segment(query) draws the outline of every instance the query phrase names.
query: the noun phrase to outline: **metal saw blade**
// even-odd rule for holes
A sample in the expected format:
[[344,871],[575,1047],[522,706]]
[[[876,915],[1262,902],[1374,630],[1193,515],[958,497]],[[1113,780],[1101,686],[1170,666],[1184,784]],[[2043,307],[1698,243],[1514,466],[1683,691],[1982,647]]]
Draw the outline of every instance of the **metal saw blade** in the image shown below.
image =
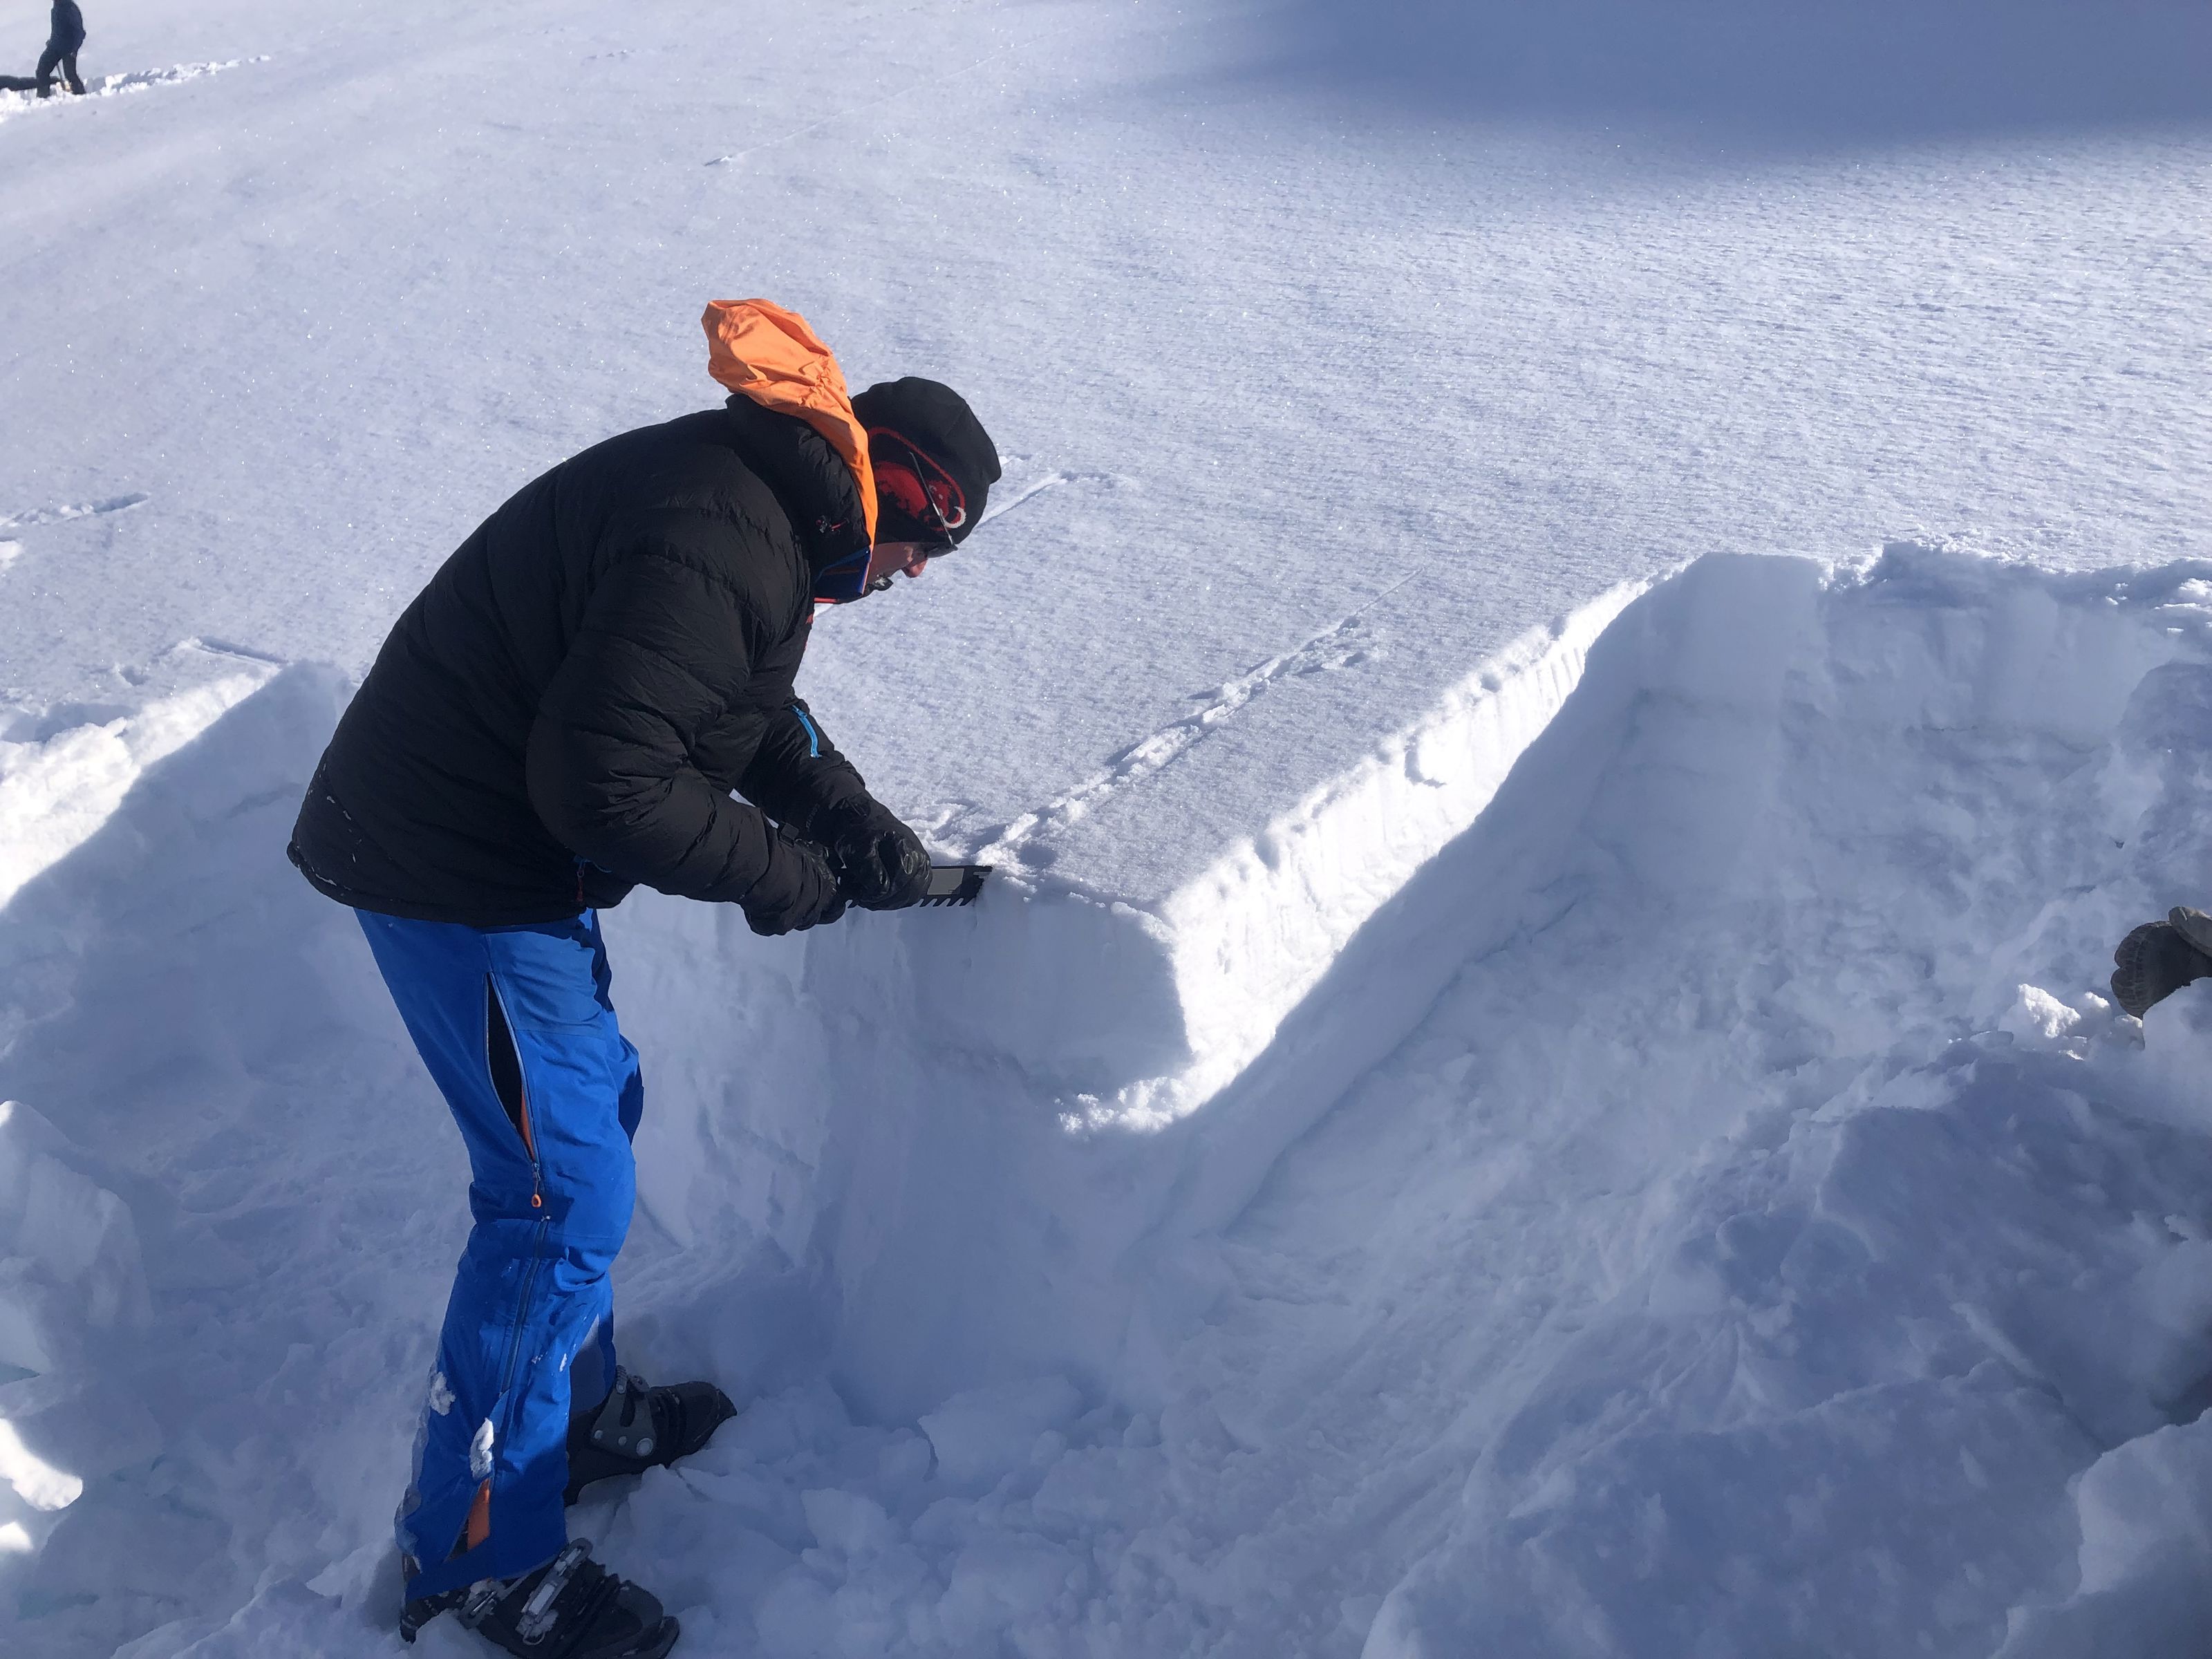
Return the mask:
[[924,907],[973,904],[994,866],[981,865],[933,865],[928,889],[919,902]]

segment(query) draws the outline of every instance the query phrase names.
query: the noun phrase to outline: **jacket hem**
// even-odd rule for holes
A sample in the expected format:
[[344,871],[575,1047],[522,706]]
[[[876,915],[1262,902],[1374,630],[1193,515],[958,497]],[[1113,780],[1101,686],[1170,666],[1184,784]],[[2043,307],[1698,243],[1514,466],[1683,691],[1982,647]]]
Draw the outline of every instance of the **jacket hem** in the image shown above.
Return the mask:
[[295,846],[288,848],[288,854],[304,878],[321,895],[350,908],[408,920],[453,924],[479,928],[532,925],[573,920],[589,908],[567,897],[539,903],[494,907],[439,905],[362,892],[323,877],[306,864]]

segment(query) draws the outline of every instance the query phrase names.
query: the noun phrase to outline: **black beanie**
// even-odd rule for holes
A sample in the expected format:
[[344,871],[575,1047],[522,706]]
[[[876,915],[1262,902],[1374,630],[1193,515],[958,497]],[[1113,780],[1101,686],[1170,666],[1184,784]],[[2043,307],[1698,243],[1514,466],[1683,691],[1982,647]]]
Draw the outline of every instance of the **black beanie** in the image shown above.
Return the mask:
[[[871,447],[888,460],[896,459],[892,440],[904,441],[950,475],[962,493],[967,516],[961,525],[946,532],[920,521],[906,512],[882,489],[878,491],[878,541],[931,540],[945,534],[957,544],[966,538],[982,518],[990,485],[1002,476],[995,446],[965,400],[943,384],[915,376],[872,386],[852,398],[854,411],[871,434]],[[879,430],[890,435],[879,444],[875,435]]]

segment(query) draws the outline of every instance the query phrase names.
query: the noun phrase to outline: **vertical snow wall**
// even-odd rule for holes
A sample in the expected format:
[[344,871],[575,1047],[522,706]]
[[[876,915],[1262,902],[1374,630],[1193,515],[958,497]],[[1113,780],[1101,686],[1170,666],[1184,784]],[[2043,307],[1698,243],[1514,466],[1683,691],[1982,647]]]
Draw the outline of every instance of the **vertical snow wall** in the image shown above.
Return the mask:
[[[1047,887],[999,888],[971,911],[866,917],[801,941],[757,941],[733,914],[641,896],[611,917],[620,1002],[649,1066],[638,1231],[623,1271],[633,1349],[652,1365],[705,1364],[750,1390],[827,1371],[860,1413],[908,1422],[962,1389],[1048,1375],[1134,1409],[1157,1405],[1214,1291],[1186,1249],[1238,1217],[1288,1148],[1395,1048],[1466,966],[1542,933],[1581,900],[1592,844],[1647,885],[1724,892],[1762,823],[1806,811],[1881,821],[1882,801],[1787,799],[1793,731],[1869,747],[1859,784],[1948,733],[2091,769],[2100,820],[2129,861],[2094,896],[2099,928],[2201,889],[2202,710],[2212,707],[2212,566],[2072,575],[1903,545],[1856,568],[1785,558],[1708,558],[1650,587],[1619,591],[1477,668],[1439,704],[1157,905],[1142,910]],[[232,1416],[277,1389],[302,1421],[365,1412],[377,1425],[305,1481],[314,1514],[350,1514],[406,1429],[390,1379],[418,1363],[460,1228],[454,1148],[347,918],[299,884],[280,854],[295,796],[347,690],[334,675],[191,655],[146,708],[9,732],[0,775],[11,890],[0,925],[0,1556],[36,1563],[40,1597],[95,1596],[114,1513],[71,1541],[70,1516],[128,1494],[106,1476],[198,1443],[208,1430],[174,1369],[189,1344]],[[1657,810],[1632,825],[1588,823],[1593,799],[1657,707],[1697,709],[1699,740]],[[2016,963],[2046,921],[1940,973],[1934,1028],[1963,1034],[2015,1017]],[[231,1516],[301,1474],[301,1449],[257,1432],[214,1465]],[[275,1524],[231,1555],[312,1571],[314,1533]],[[1993,859],[2020,825],[1990,824]]]
[[[1256,1191],[1278,1157],[1408,1032],[1462,966],[1540,930],[1577,897],[1562,865],[1594,794],[1654,698],[1709,708],[1718,738],[1749,751],[1711,766],[1694,830],[1658,821],[1632,830],[1653,884],[1726,878],[1725,857],[1773,806],[1785,708],[1807,700],[1905,742],[1916,730],[2012,730],[2088,751],[2111,734],[2146,676],[2177,659],[2203,659],[2203,570],[2066,577],[1955,552],[1902,545],[1848,569],[1799,558],[1711,557],[1655,586],[1620,588],[1474,669],[1445,699],[1151,909],[1043,888],[998,888],[970,912],[863,918],[788,950],[759,946],[731,918],[650,898],[624,911],[613,931],[655,1079],[642,1191],[674,1239],[744,1252],[768,1240],[800,1277],[839,1381],[862,1410],[904,1421],[957,1389],[1013,1376],[1069,1372],[1099,1391],[1148,1400],[1159,1352],[1206,1291],[1179,1281],[1176,1243],[1224,1226]],[[1407,884],[1443,854],[1456,878]],[[1995,969],[1993,1020],[2014,991]]]

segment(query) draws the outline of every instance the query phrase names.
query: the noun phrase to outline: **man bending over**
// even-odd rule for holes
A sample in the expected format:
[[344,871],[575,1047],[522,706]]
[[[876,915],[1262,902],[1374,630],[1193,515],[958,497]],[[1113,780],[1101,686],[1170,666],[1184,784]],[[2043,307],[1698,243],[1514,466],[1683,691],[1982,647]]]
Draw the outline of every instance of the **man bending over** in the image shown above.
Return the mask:
[[563,1510],[587,1481],[666,1463],[700,1448],[734,1408],[711,1382],[651,1387],[617,1366],[609,1273],[631,1221],[641,1091],[637,1052],[618,1030],[598,914],[640,882],[674,896],[740,906],[754,932],[774,936],[837,921],[848,903],[884,910],[916,903],[928,890],[928,854],[830,742],[794,686],[817,605],[860,599],[951,550],[975,527],[1000,469],[993,443],[963,400],[938,382],[902,378],[849,398],[836,360],[799,316],[758,300],[709,306],[710,370],[732,393],[725,405],[608,439],[523,487],[461,544],[398,621],[314,773],[289,850],[310,883],[356,911],[389,990],[466,1144],[473,1226],[447,1306],[398,1532],[405,1583],[403,1635],[447,1609],[501,1648],[568,1659],[659,1659],[678,1632],[653,1595],[608,1572],[568,1538]]

